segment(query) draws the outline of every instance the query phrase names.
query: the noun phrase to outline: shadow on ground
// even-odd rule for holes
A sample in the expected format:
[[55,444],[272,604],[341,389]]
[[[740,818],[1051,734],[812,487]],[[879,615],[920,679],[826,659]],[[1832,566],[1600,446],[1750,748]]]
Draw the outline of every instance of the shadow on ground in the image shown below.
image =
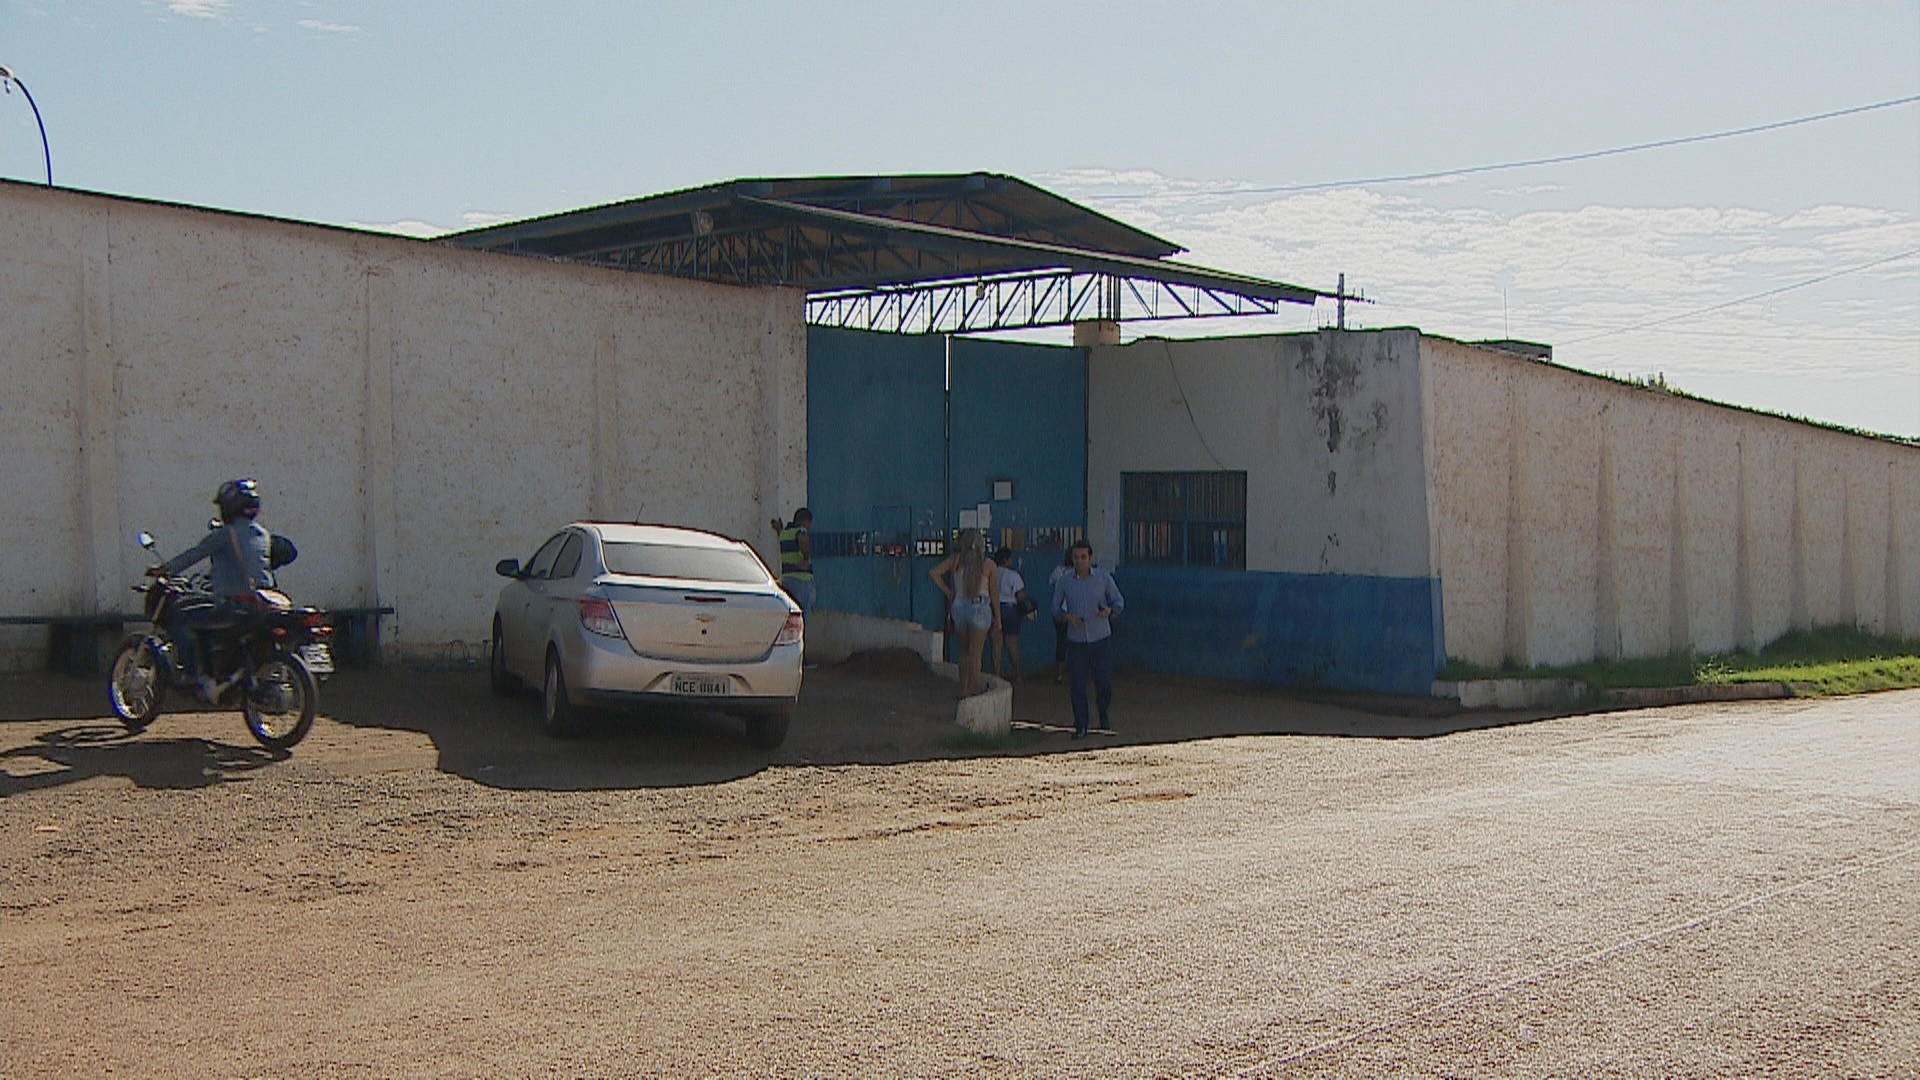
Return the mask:
[[211,786],[288,757],[255,745],[238,745],[198,738],[146,738],[128,733],[116,720],[94,723],[75,724],[37,735],[31,743],[0,750],[0,798],[105,776],[121,776],[144,788],[190,789]]
[[[665,787],[726,782],[777,765],[844,766],[1088,751],[1119,746],[1253,735],[1416,738],[1537,719],[1543,714],[1436,715],[1432,704],[1416,699],[1306,697],[1255,686],[1122,673],[1116,682],[1115,733],[1074,742],[1067,692],[1044,671],[1015,689],[1012,734],[995,740],[970,736],[953,724],[954,684],[931,672],[911,653],[875,653],[810,670],[787,743],[772,751],[747,745],[740,720],[717,712],[664,710],[594,715],[580,736],[552,739],[538,729],[539,702],[532,693],[495,697],[479,667],[387,668],[342,671],[322,688],[320,714],[352,730],[418,733],[431,742],[438,769],[491,786],[518,789],[579,790]],[[251,744],[237,713],[162,717],[145,733],[130,737],[110,715],[100,681],[38,674],[0,680],[0,722],[86,721],[7,740],[0,750],[0,796],[106,775],[124,776],[143,786],[189,788],[230,780],[279,758]],[[371,740],[357,740],[322,727],[292,755],[350,769],[406,767]],[[236,741],[203,737],[230,724]]]

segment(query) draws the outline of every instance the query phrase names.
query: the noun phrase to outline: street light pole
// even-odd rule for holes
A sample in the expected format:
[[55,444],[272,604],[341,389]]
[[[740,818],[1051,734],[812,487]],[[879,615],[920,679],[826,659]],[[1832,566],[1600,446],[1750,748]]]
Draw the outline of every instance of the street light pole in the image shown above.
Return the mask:
[[42,117],[35,101],[26,85],[8,67],[0,66],[0,89],[10,90],[11,86],[18,86],[25,97],[34,115],[42,142],[48,187],[52,185],[52,175],[50,149]]

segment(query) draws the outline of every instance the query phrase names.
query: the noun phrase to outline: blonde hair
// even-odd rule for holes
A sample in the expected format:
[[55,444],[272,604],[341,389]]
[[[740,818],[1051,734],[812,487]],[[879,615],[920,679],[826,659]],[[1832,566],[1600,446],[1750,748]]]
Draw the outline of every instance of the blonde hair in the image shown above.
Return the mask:
[[957,592],[968,600],[978,596],[985,564],[983,539],[980,530],[972,527],[960,531],[958,538],[958,563],[956,577],[961,587]]

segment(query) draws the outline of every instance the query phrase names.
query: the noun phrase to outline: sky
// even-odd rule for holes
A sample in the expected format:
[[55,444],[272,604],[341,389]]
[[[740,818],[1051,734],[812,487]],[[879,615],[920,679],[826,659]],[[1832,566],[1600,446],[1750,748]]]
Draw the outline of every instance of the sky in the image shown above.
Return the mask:
[[[60,186],[419,236],[747,177],[988,171],[1016,175],[1186,247],[1182,261],[1331,291],[1340,275],[1372,303],[1349,306],[1349,326],[1408,326],[1459,339],[1515,338],[1552,344],[1555,361],[1740,405],[1920,439],[1920,100],[1760,132],[1568,162],[1402,181],[1390,178],[1581,154],[1768,125],[1920,96],[1920,0],[1523,2],[1388,0],[1314,2],[753,2],[648,3],[631,0],[0,0],[0,63],[18,78],[0,97],[0,177]],[[1124,337],[1306,331],[1334,321],[1332,303],[1267,318],[1128,324]]]

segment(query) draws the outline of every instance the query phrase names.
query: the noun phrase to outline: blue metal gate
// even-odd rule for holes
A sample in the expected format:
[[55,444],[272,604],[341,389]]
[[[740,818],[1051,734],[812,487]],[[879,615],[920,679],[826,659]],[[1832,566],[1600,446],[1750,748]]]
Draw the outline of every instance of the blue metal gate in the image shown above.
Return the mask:
[[810,327],[808,363],[809,506],[814,512],[813,548],[820,608],[914,621],[933,629],[945,623],[942,598],[925,574],[943,556],[954,529],[985,519],[990,547],[1009,546],[1035,597],[1045,604],[1045,578],[1068,542],[1084,533],[1085,489],[1086,349]]

